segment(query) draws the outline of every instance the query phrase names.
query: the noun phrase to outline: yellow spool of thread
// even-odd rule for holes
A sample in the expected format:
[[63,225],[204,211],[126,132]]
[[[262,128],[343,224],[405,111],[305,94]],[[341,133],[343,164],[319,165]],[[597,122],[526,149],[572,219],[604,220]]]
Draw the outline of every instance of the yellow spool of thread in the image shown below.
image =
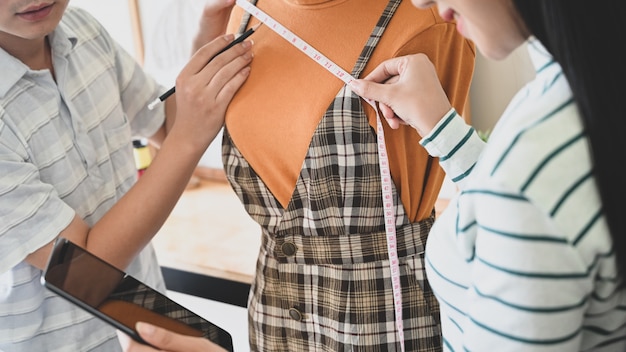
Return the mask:
[[133,147],[134,153],[135,165],[138,171],[140,177],[145,171],[151,163],[152,157],[150,149],[148,145],[147,139],[143,138],[133,139]]

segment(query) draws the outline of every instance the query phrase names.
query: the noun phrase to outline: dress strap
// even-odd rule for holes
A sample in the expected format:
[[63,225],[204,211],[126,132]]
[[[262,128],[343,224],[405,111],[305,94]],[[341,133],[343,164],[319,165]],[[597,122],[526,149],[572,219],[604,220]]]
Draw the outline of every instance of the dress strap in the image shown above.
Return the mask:
[[374,28],[355,65],[351,73],[352,76],[358,78],[365,67],[372,53],[376,47],[386,29],[388,24],[402,0],[390,0]]
[[[243,33],[246,29],[249,23],[251,17],[252,17],[250,13],[246,11],[244,11],[237,33],[239,35]],[[259,1],[257,0],[249,0],[249,2],[253,5],[257,5],[255,4]]]

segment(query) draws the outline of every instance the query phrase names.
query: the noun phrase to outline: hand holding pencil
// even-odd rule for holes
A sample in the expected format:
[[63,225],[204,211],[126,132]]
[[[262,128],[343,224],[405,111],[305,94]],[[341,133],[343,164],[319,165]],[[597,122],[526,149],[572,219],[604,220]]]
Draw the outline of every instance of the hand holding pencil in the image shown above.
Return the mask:
[[224,120],[227,107],[235,94],[248,77],[250,70],[250,64],[253,59],[251,40],[245,40],[224,51],[224,47],[230,45],[234,39],[234,35],[230,34],[221,36],[201,47],[193,54],[189,61],[181,70],[176,79],[176,93],[173,100],[167,103],[165,109],[167,126],[163,125],[167,136],[162,143],[160,153],[163,151],[165,144],[174,143],[179,151],[187,150],[180,155],[199,157],[198,150],[204,152],[224,124]]
[[[223,53],[234,46],[242,42],[256,31],[260,27],[262,23],[260,23],[255,26],[247,30],[210,58],[208,62],[211,62],[214,58]],[[151,111],[158,104],[166,99],[174,93],[176,88],[174,86],[168,90],[149,104],[148,107]]]

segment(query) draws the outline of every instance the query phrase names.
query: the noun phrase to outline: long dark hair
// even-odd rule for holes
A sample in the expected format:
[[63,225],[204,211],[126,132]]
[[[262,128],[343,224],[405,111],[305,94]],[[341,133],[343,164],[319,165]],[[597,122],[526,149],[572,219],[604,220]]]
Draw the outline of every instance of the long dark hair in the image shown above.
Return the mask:
[[602,0],[593,2],[578,0],[513,0],[522,18],[530,32],[543,44],[561,66],[569,82],[582,117],[584,127],[590,142],[594,172],[604,212],[612,238],[622,287],[626,286],[626,175],[619,171],[626,163],[626,87],[626,65],[622,56],[617,53],[624,43],[625,25],[622,18],[626,10],[626,0]]

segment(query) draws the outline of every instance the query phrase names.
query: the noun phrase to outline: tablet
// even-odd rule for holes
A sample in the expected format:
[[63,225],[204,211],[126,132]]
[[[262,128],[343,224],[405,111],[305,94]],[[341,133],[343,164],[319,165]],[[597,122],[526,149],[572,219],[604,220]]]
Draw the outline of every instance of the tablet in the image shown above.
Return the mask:
[[175,302],[168,297],[64,238],[58,238],[55,243],[42,280],[43,285],[52,291],[127,334],[136,341],[146,344],[135,330],[136,322],[143,321],[185,335],[207,338],[229,351],[233,351],[232,337],[228,332]]

